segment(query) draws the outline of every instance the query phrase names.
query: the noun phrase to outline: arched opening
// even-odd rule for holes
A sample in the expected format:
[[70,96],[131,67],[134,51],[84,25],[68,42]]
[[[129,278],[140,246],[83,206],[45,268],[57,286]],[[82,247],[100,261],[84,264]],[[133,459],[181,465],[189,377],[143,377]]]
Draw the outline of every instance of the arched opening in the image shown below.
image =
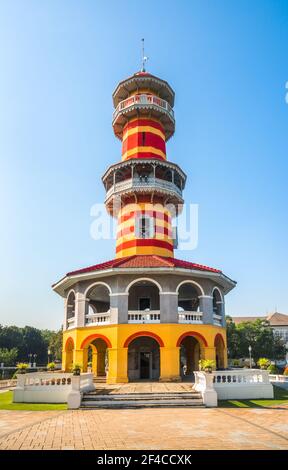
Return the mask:
[[108,365],[108,350],[106,342],[102,338],[97,338],[89,344],[88,349],[88,358],[87,356],[88,363],[91,368],[93,374],[97,377],[105,377],[108,371],[109,366]]
[[129,288],[128,307],[128,322],[131,323],[156,323],[160,321],[160,304],[159,287],[151,281],[143,279],[145,280],[140,280],[135,283]]
[[220,316],[222,315],[222,299],[219,291],[216,287],[213,291],[213,314]]
[[88,368],[91,369],[92,373],[97,377],[104,377],[107,375],[109,367],[108,356],[108,348],[112,346],[110,342],[107,337],[95,334],[88,337],[83,341],[81,345],[81,350],[83,347],[83,371],[86,372]]
[[199,361],[201,357],[200,343],[195,337],[189,336],[182,340],[180,347],[180,375],[182,380],[186,380],[193,379],[193,371],[199,370]]
[[87,325],[94,324],[98,325],[103,324],[109,322],[110,316],[110,292],[107,286],[101,283],[91,286],[91,287],[86,294],[86,307],[85,324]]
[[159,380],[160,374],[160,350],[159,343],[154,338],[147,336],[139,336],[130,342],[128,346],[128,377],[129,381],[144,380]]
[[183,335],[179,338],[177,344],[180,348],[180,359],[179,357],[180,375],[183,380],[194,380],[194,376],[193,372],[199,370],[199,362],[203,357],[203,349],[207,344],[206,340],[201,335],[196,332],[192,332]]
[[73,364],[73,358],[74,342],[72,338],[68,338],[65,345],[65,362],[64,367],[65,371],[70,372],[72,368]]
[[74,319],[75,315],[75,295],[74,291],[72,291],[68,294],[67,301],[66,311],[67,313],[66,317],[67,321],[66,328],[73,326]]
[[180,323],[188,323],[192,321],[201,323],[202,317],[200,311],[200,302],[199,297],[201,293],[200,289],[194,283],[186,282],[181,284],[178,290],[178,318]]
[[220,370],[225,368],[225,346],[223,338],[220,334],[217,334],[214,341],[215,350],[216,358],[216,369]]

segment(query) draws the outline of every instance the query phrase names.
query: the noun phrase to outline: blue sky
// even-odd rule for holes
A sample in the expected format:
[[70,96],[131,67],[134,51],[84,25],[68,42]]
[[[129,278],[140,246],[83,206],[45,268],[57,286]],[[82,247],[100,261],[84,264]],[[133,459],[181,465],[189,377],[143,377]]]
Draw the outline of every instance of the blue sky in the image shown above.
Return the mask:
[[199,204],[199,242],[195,251],[176,251],[176,257],[220,268],[239,284],[226,298],[226,313],[237,315],[262,315],[275,309],[288,314],[287,285],[287,236],[288,106],[285,101],[285,84],[288,79],[288,2],[277,0],[237,0],[145,1],[142,7],[135,1],[60,0],[0,0],[0,191],[1,213],[0,250],[0,320],[2,324],[32,325],[50,328],[60,328],[63,315],[63,301],[51,289],[50,285],[68,271],[114,258],[114,241],[95,241],[90,237],[91,207],[105,198],[100,176],[109,165],[121,159],[121,143],[114,138],[111,126],[112,103],[111,94],[118,81],[140,70],[140,39],[145,36],[149,72],[168,80],[176,92],[176,133],[167,146],[168,158],[182,166],[188,177],[185,193],[185,201]]

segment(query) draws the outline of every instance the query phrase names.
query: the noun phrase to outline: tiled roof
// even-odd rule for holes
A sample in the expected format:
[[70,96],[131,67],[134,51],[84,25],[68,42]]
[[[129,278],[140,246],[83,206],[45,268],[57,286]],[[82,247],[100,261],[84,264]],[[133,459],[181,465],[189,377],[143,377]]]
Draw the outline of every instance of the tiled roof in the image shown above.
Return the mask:
[[67,276],[70,276],[87,273],[95,271],[116,268],[133,268],[166,267],[171,268],[175,267],[193,270],[207,271],[217,273],[221,273],[221,271],[217,269],[198,264],[169,257],[164,257],[156,255],[133,255],[125,258],[115,259],[78,270],[67,273]]
[[245,316],[241,317],[232,317],[233,322],[236,324],[238,324],[244,322],[253,322],[259,319],[264,320],[266,320],[266,317],[264,316]]
[[288,326],[288,315],[279,313],[280,312],[276,312],[267,316],[267,321],[269,321],[271,326]]
[[233,323],[238,324],[244,322],[252,322],[258,320],[258,319],[265,320],[269,321],[270,325],[273,326],[288,326],[288,315],[283,314],[276,312],[271,314],[267,316],[262,316],[232,317]]

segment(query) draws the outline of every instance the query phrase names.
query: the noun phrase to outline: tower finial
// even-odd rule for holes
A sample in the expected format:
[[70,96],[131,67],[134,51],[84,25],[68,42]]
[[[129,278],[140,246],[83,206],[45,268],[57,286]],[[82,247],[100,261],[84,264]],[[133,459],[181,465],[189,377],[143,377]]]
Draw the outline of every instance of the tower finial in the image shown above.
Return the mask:
[[144,47],[144,38],[142,38],[142,63],[142,67],[141,72],[145,72],[146,71],[145,68],[145,63],[147,62],[148,58],[149,57],[145,56]]

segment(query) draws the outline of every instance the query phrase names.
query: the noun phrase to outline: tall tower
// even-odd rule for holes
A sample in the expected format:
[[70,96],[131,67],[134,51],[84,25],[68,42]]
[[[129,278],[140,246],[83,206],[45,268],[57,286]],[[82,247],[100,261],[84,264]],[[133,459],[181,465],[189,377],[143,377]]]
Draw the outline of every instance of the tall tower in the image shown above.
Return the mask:
[[116,258],[121,258],[133,255],[158,255],[166,257],[173,257],[173,249],[176,244],[176,230],[172,228],[172,221],[177,215],[183,203],[182,192],[185,186],[186,176],[179,166],[166,160],[166,142],[175,132],[175,122],[173,109],[174,103],[174,92],[167,82],[144,71],[141,71],[120,82],[113,93],[113,101],[115,109],[113,116],[113,127],[116,137],[122,141],[122,161],[109,167],[102,178],[106,191],[105,203],[109,213],[118,218],[116,249]]
[[138,380],[178,381],[193,376],[193,371],[199,370],[199,359],[212,359],[219,369],[227,367],[227,349],[224,296],[235,287],[236,282],[226,276],[221,270],[174,257],[174,249],[177,244],[177,235],[173,225],[183,203],[182,193],[186,182],[186,175],[178,165],[167,160],[166,153],[166,143],[175,132],[174,105],[174,92],[167,82],[143,70],[118,84],[113,94],[114,111],[112,123],[115,135],[122,141],[122,159],[108,168],[102,178],[106,191],[105,203],[109,214],[117,219],[118,225],[115,258],[70,272],[53,285],[53,290],[64,298],[63,347],[63,367],[67,372],[77,362],[85,372],[91,367],[95,376],[112,384]]

